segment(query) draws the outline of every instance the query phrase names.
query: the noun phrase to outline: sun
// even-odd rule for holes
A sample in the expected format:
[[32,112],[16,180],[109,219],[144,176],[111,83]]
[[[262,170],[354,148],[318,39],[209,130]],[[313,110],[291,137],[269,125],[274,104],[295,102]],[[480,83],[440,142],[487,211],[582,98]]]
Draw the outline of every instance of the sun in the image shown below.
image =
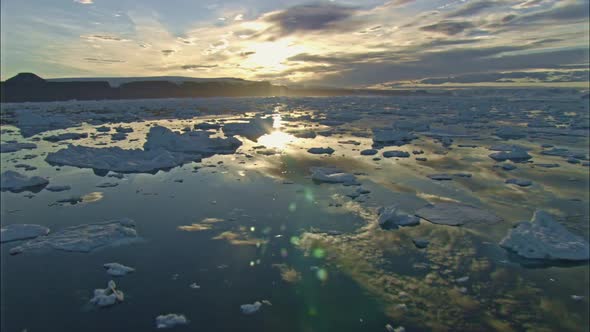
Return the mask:
[[248,47],[248,52],[254,52],[243,62],[242,66],[249,68],[262,68],[265,70],[277,71],[286,69],[289,67],[284,62],[289,58],[303,52],[304,48],[291,40],[291,38],[286,38],[286,39],[270,42],[265,42],[253,44]]
[[272,148],[282,150],[286,148],[287,144],[294,142],[296,139],[296,137],[292,135],[279,131],[274,131],[274,132],[262,136],[258,139],[258,143],[268,148]]

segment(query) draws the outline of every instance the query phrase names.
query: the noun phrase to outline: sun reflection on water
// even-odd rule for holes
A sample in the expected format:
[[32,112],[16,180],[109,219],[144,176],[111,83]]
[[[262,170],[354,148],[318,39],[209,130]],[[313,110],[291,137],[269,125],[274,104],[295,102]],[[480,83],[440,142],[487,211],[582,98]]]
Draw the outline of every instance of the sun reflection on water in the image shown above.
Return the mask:
[[280,114],[273,114],[273,127],[274,131],[272,133],[264,135],[259,138],[257,142],[265,147],[283,150],[288,144],[294,142],[297,138],[293,135],[282,132],[280,129],[282,126],[282,119]]

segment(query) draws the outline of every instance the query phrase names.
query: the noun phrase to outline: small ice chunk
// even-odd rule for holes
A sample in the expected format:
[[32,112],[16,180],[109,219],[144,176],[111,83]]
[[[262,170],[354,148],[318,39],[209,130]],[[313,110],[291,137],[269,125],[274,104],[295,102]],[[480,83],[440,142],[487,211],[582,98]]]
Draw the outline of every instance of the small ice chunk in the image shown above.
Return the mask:
[[383,157],[388,158],[396,157],[397,158],[407,158],[411,155],[407,152],[398,150],[389,150],[391,151],[386,151],[382,153]]
[[38,176],[28,177],[26,175],[13,171],[8,170],[2,173],[0,177],[0,190],[3,191],[19,192],[31,189],[41,189],[46,186],[50,182],[46,179]]
[[520,222],[513,228],[509,232],[500,242],[500,246],[515,253],[520,256],[530,259],[553,260],[586,261],[590,259],[590,247],[587,241],[582,237],[572,233],[562,225],[555,220],[549,213],[538,209],[534,214],[530,222]]
[[367,156],[374,155],[378,153],[378,150],[376,149],[366,149],[359,152],[361,153],[359,154]]
[[108,132],[112,129],[110,127],[104,126],[99,126],[101,127],[97,127],[96,130],[99,132]]
[[4,153],[15,152],[25,149],[33,149],[37,148],[36,144],[32,143],[4,143],[0,144],[0,153]]
[[516,165],[508,163],[503,163],[505,164],[501,164],[501,168],[504,170],[508,171],[516,169],[517,167]]
[[115,187],[119,185],[118,183],[114,182],[104,182],[97,185],[95,186],[101,188],[106,188]]
[[429,244],[431,242],[425,238],[414,238],[416,239],[412,239],[412,241],[417,248],[422,249],[426,248]]
[[312,180],[319,182],[332,183],[342,183],[346,185],[353,185],[357,184],[355,175],[349,173],[345,173],[339,170],[334,168],[324,167],[311,167],[312,176]]
[[441,174],[435,174],[427,175],[427,177],[433,180],[440,181],[445,181],[452,180],[452,176],[448,174],[443,173]]
[[468,281],[469,280],[469,276],[465,276],[463,277],[462,277],[455,279],[455,282],[460,283],[464,283]]
[[0,243],[35,238],[49,233],[49,228],[40,225],[34,224],[12,224],[10,225],[6,225],[0,228]]
[[460,203],[438,203],[433,205],[428,205],[420,209],[416,213],[416,215],[433,223],[453,226],[457,226],[474,223],[493,224],[502,221],[502,219],[491,212],[472,206]]
[[504,161],[509,160],[513,162],[523,162],[532,158],[525,150],[515,149],[516,150],[506,151],[502,151],[490,154],[489,157],[497,161],[503,162]]
[[15,255],[27,251],[50,249],[60,250],[74,252],[90,252],[101,248],[132,243],[139,240],[135,227],[134,221],[127,218],[118,219],[94,224],[85,224],[69,227],[53,233],[30,240],[20,245],[10,249],[10,254]]
[[104,307],[111,306],[119,302],[124,302],[124,293],[121,291],[116,289],[116,284],[112,280],[108,282],[107,288],[103,289],[94,289],[94,297],[89,302],[100,307]]
[[507,184],[515,184],[521,187],[527,187],[532,185],[533,184],[532,181],[524,179],[510,178],[512,179],[508,179],[504,182]]
[[401,226],[414,226],[419,224],[420,219],[413,215],[409,215],[401,211],[394,205],[378,209],[379,210],[378,224],[385,229],[393,229],[397,228]]
[[56,142],[66,140],[77,140],[88,137],[88,133],[65,133],[61,134],[44,137],[43,140],[51,142]]
[[330,148],[331,147],[326,148],[322,147],[315,147],[308,149],[307,152],[313,154],[330,154],[330,155],[334,153],[334,149]]
[[58,192],[70,190],[72,188],[68,185],[52,185],[45,187],[45,189],[46,190],[53,192]]
[[189,323],[189,322],[185,316],[181,314],[168,314],[164,315],[160,315],[156,317],[156,327],[159,329],[166,328],[170,328],[174,327],[178,325],[185,325]]
[[244,304],[240,306],[240,309],[243,314],[247,314],[248,315],[256,313],[261,308],[262,304],[261,302],[257,301],[252,304]]
[[135,269],[121,264],[119,263],[107,263],[102,266],[107,269],[107,273],[111,275],[112,276],[123,276],[131,272],[135,272]]

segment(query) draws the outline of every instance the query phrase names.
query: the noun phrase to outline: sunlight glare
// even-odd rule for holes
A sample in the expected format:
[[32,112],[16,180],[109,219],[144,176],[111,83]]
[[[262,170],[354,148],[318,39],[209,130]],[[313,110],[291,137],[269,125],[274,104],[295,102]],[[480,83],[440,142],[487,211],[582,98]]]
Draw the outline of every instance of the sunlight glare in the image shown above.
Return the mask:
[[258,143],[268,148],[273,148],[283,150],[286,146],[286,145],[295,141],[296,137],[292,135],[279,131],[274,131],[274,132],[262,136],[258,139]]

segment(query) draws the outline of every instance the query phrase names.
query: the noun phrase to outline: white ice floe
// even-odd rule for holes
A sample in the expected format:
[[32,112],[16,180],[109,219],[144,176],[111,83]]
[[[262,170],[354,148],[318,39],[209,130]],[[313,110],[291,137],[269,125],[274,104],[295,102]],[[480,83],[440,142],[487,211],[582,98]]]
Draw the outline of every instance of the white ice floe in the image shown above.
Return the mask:
[[392,205],[387,207],[380,208],[378,212],[379,214],[378,220],[378,224],[383,228],[390,229],[394,229],[399,227],[410,226],[414,226],[419,224],[420,219],[413,215],[409,215],[403,212],[396,206]]
[[335,168],[325,167],[312,167],[310,169],[312,173],[312,180],[319,182],[332,183],[341,183],[345,185],[353,185],[357,184],[356,178],[353,174],[345,173],[340,170]]
[[451,180],[453,179],[451,175],[442,173],[443,174],[435,174],[427,175],[427,177],[433,180],[440,181],[446,181]]
[[95,289],[93,298],[90,299],[90,303],[100,307],[104,307],[111,306],[119,302],[124,302],[124,293],[121,291],[116,289],[116,284],[112,280],[108,282],[107,288],[103,289]]
[[235,123],[228,123],[224,124],[223,129],[224,135],[229,136],[238,135],[249,139],[255,141],[260,137],[273,131],[273,120],[271,117],[267,118],[255,117],[247,122]]
[[47,179],[37,176],[29,177],[23,174],[13,171],[8,170],[2,173],[0,177],[0,190],[5,191],[19,192],[30,189],[41,189],[49,183]]
[[110,246],[114,246],[132,243],[139,240],[134,221],[127,218],[123,218],[100,223],[86,224],[69,227],[45,236],[41,236],[10,249],[10,254],[18,254],[22,252],[51,249],[75,252],[89,252]]
[[408,152],[397,150],[392,150],[388,151],[385,151],[382,153],[383,157],[388,158],[393,158],[391,157],[400,158],[409,158],[410,154]]
[[521,187],[527,187],[532,185],[533,183],[532,181],[524,179],[510,178],[512,179],[508,179],[504,182],[507,184],[513,184],[517,185]]
[[409,132],[388,128],[377,128],[373,130],[373,142],[375,145],[384,146],[392,145],[397,146],[401,146],[409,143],[418,137]]
[[223,138],[209,138],[210,133],[206,131],[194,131],[181,134],[174,132],[167,128],[159,126],[156,126],[151,128],[147,136],[147,140],[144,146],[145,151],[163,149],[172,152],[177,152],[208,155],[219,154],[230,154],[235,152],[237,148],[241,146],[242,142],[233,137]]
[[156,327],[159,329],[167,328],[171,328],[180,325],[185,325],[189,323],[188,319],[183,315],[181,314],[167,314],[165,315],[160,315],[156,317]]
[[67,185],[52,185],[45,187],[45,189],[46,190],[53,192],[57,192],[66,191],[71,189],[71,186]]
[[532,158],[525,150],[516,149],[514,150],[506,151],[502,151],[490,154],[491,155],[488,156],[496,161],[504,162],[503,161],[509,160],[513,162],[523,162],[528,160]]
[[121,149],[120,147],[98,148],[70,145],[68,148],[47,154],[46,161],[51,164],[74,166],[84,168],[91,168],[101,170],[128,173],[143,173],[154,172],[161,169],[172,168],[194,160],[200,159],[200,156],[189,155],[182,153],[172,152],[162,149],[151,150],[147,151],[139,149]]
[[56,142],[66,140],[77,140],[88,137],[88,133],[65,133],[61,134],[44,137],[43,140],[51,142]]
[[107,263],[103,265],[106,270],[107,268],[107,273],[112,276],[123,276],[127,274],[135,271],[135,269],[115,262],[116,263]]
[[0,228],[0,243],[36,238],[37,237],[48,234],[50,230],[44,226],[33,224],[13,224],[9,225],[6,225]]
[[0,153],[4,153],[15,152],[25,149],[33,149],[37,148],[37,145],[33,143],[4,143],[0,144]]
[[95,186],[101,188],[106,188],[115,187],[119,185],[118,183],[114,182],[104,182],[97,185]]
[[555,220],[549,213],[538,209],[534,214],[530,222],[521,222],[511,229],[506,236],[500,241],[500,246],[521,256],[530,259],[553,260],[582,261],[590,260],[590,248],[588,242],[582,237],[572,233],[562,225]]
[[433,223],[454,226],[458,226],[466,224],[493,224],[502,221],[501,218],[490,212],[476,207],[460,203],[438,203],[433,205],[428,205],[420,209],[416,213],[416,215]]
[[330,148],[331,147],[326,148],[322,147],[314,147],[308,149],[307,152],[313,154],[330,154],[330,155],[334,153],[334,149]]
[[261,302],[257,301],[252,304],[244,304],[240,306],[240,309],[243,314],[247,314],[248,315],[256,313],[261,308],[262,304]]

